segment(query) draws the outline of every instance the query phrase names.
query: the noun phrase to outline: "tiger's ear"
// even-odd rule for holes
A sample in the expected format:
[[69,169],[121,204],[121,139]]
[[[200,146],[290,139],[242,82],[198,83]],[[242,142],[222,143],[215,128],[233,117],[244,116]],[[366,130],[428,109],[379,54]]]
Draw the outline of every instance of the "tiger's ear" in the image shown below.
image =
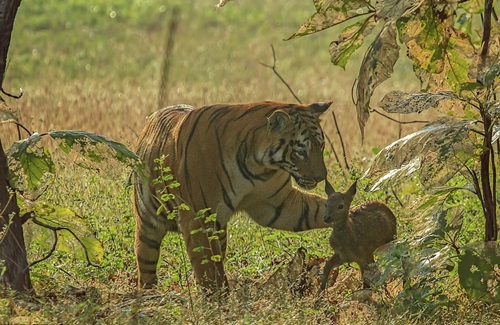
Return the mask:
[[309,104],[309,108],[310,112],[318,116],[319,116],[322,114],[331,106],[332,102],[317,102],[319,103],[314,103],[310,105]]
[[267,126],[268,130],[272,131],[273,132],[282,132],[288,128],[292,123],[290,116],[284,111],[282,110],[276,110],[268,117]]

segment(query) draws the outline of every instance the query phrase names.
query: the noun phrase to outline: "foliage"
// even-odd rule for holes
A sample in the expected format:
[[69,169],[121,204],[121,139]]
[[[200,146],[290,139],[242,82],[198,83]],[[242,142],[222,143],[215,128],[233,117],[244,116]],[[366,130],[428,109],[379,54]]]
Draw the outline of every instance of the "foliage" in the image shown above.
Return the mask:
[[495,242],[479,246],[476,244],[467,246],[464,253],[461,257],[461,261],[458,265],[458,273],[461,285],[464,287],[468,294],[476,299],[488,302],[500,303],[500,253]]
[[14,175],[19,175],[20,172],[25,174],[28,188],[34,188],[38,186],[45,173],[55,173],[54,163],[48,151],[45,147],[40,147],[36,145],[44,136],[48,136],[55,140],[61,140],[59,146],[67,155],[72,150],[76,151],[93,162],[101,163],[106,157],[106,149],[110,149],[112,153],[112,157],[125,164],[131,166],[136,165],[139,160],[135,154],[122,144],[98,134],[83,131],[71,130],[58,131],[56,130],[41,134],[35,133],[27,138],[16,142],[8,149],[6,154],[10,159],[9,163]]
[[41,226],[39,230],[33,233],[31,241],[39,245],[40,249],[52,253],[55,249],[70,254],[74,254],[83,260],[87,261],[89,265],[94,265],[101,264],[103,260],[104,252],[103,244],[97,239],[84,218],[78,215],[72,210],[44,202],[24,202],[21,198],[19,201],[22,213],[33,213],[31,220],[37,225]]
[[[401,191],[405,182],[419,185],[420,200],[427,200],[422,206],[427,208],[421,218],[430,222],[423,228],[445,233],[454,227],[445,217],[452,211],[443,208],[458,189],[464,189],[473,193],[481,205],[481,212],[485,219],[485,241],[496,241],[498,234],[496,210],[497,192],[496,156],[500,153],[493,148],[498,139],[498,94],[500,83],[498,56],[500,48],[500,30],[497,24],[491,24],[491,18],[498,20],[491,2],[472,1],[446,2],[402,0],[364,1],[313,0],[316,11],[289,39],[312,34],[343,23],[349,24],[330,45],[331,60],[334,64],[344,68],[351,55],[362,46],[368,35],[377,30],[377,34],[367,49],[360,66],[356,88],[356,109],[362,136],[371,111],[370,101],[375,89],[390,77],[400,54],[399,42],[406,47],[407,57],[412,61],[415,74],[420,80],[423,93],[389,92],[378,105],[388,113],[407,114],[440,108],[446,112],[445,116],[419,130],[396,141],[379,152],[364,176],[368,181],[368,189],[390,188]],[[487,279],[495,278],[494,256],[473,258],[468,249],[455,263],[459,264],[461,283],[469,294],[477,298],[480,292],[492,299],[491,288],[486,286]],[[432,256],[417,233],[410,237],[419,249],[408,254],[414,258],[422,254],[426,258]],[[445,245],[442,250],[435,252],[442,262],[450,259],[449,246]],[[469,271],[472,264],[483,268],[480,273]],[[402,244],[411,246],[412,241],[406,237]],[[451,246],[458,252],[463,248],[456,243]],[[436,237],[425,235],[422,239]]]
[[[360,0],[352,0],[348,1],[330,0],[323,1],[313,0],[316,11],[288,40],[312,34],[340,24],[349,23],[340,34],[338,39],[330,44],[331,61],[344,69],[350,56],[362,46],[368,35],[375,31],[379,30],[365,54],[360,66],[356,90],[356,105],[360,127],[362,132],[370,114],[370,100],[375,89],[384,81],[389,78],[400,55],[399,40],[407,49],[407,56],[413,63],[414,72],[421,82],[424,89],[430,91],[449,89],[458,91],[463,84],[475,81],[481,72],[476,61],[480,51],[481,43],[474,31],[482,27],[475,18],[484,11],[484,4],[478,0],[460,2],[444,2],[405,0],[368,1]],[[490,40],[490,53],[498,53],[500,48],[499,27],[492,27],[492,36]],[[494,63],[495,56],[488,57],[487,67]]]
[[[112,158],[119,162],[136,169],[140,173],[140,166],[139,158],[124,145],[101,135],[83,131],[71,130],[54,130],[41,134],[35,133],[24,139],[15,142],[6,152],[9,163],[10,174],[9,178],[11,186],[17,191],[25,194],[26,189],[30,191],[31,197],[19,196],[18,203],[24,216],[43,229],[36,232],[32,239],[39,244],[42,251],[49,251],[47,255],[34,263],[40,262],[46,259],[56,250],[69,253],[77,253],[76,256],[82,257],[90,265],[102,264],[104,253],[103,245],[95,236],[88,226],[86,220],[70,209],[37,200],[49,185],[47,174],[56,174],[56,165],[47,147],[38,145],[45,136],[59,141],[59,147],[64,153],[69,154],[74,151],[94,163],[102,163]],[[8,109],[4,107],[0,111],[3,121],[14,123],[21,127],[16,117],[12,115]],[[35,192],[40,192],[37,198],[33,197]],[[82,254],[78,247],[84,248]],[[79,165],[86,167],[85,163]]]

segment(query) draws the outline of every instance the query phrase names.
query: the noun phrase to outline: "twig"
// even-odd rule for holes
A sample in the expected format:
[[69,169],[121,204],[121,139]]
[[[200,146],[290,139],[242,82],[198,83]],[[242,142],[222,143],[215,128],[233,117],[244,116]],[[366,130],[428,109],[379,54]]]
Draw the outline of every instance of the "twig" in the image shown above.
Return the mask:
[[404,205],[403,204],[397,195],[397,194],[392,186],[391,187],[391,191],[394,196],[401,207],[404,208]]
[[268,65],[264,63],[260,62],[261,65],[265,67],[270,68],[275,74],[282,82],[288,89],[289,91],[296,100],[298,102],[301,104],[302,104],[302,102],[299,98],[294,92],[292,88],[290,86],[279,73],[276,68],[276,56],[274,47],[271,43],[271,47],[273,56],[273,63],[272,65]]
[[346,151],[344,143],[343,138],[340,131],[336,116],[334,111],[332,109],[332,115],[337,132],[341,145],[342,150],[343,154],[343,157],[346,168],[348,170],[350,169],[349,165],[347,161],[346,155]]
[[18,128],[18,132],[19,140],[21,140],[21,136],[20,133],[19,128],[23,129],[30,137],[32,134],[29,129],[28,129],[23,125],[20,123],[16,121],[12,121],[12,123],[14,123]]
[[379,114],[380,115],[394,122],[401,124],[414,124],[421,123],[425,124],[430,122],[428,121],[423,120],[405,121],[400,121],[390,117],[372,108],[370,112]]
[[54,236],[54,240],[53,245],[50,251],[43,257],[30,263],[29,266],[30,267],[31,267],[43,261],[48,259],[53,254],[56,249],[58,242],[58,240],[57,231],[52,229],[53,234]]
[[[402,124],[400,123],[398,123],[398,139],[401,139],[402,135]],[[401,115],[402,114],[398,113],[398,121],[401,122]]]
[[[338,156],[331,140],[328,135],[328,134],[324,133],[326,134],[324,134],[334,155],[336,161],[339,166],[341,166],[341,164]],[[347,173],[344,168],[341,168],[343,172],[344,177],[347,181]]]
[[31,220],[36,224],[42,227],[52,230],[55,234],[55,242],[52,249],[49,254],[40,260],[34,262],[29,265],[31,265],[35,264],[44,260],[51,256],[51,255],[55,249],[55,247],[57,244],[57,231],[65,230],[69,232],[78,242],[82,247],[84,250],[87,263],[88,266],[100,267],[100,266],[91,262],[89,256],[87,248],[85,246],[81,240],[70,228],[66,227],[57,227],[48,225],[36,219],[35,214],[31,212]]
[[169,72],[171,64],[171,55],[174,44],[175,35],[177,30],[178,22],[179,8],[174,6],[171,19],[169,26],[169,32],[166,40],[163,64],[158,99],[158,108],[165,107],[168,103],[168,82]]

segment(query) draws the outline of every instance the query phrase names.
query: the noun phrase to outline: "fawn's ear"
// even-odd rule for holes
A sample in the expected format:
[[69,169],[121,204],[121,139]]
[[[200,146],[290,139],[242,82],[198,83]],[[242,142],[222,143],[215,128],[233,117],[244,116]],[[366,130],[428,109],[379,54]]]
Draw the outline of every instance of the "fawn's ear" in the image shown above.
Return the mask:
[[335,191],[333,187],[329,181],[327,180],[329,179],[325,179],[325,191],[328,197],[330,197],[333,193],[334,195]]
[[355,193],[356,195],[357,185],[357,181],[355,181],[350,187],[347,192],[349,196],[354,197]]
[[292,123],[290,116],[285,111],[281,110],[276,110],[268,117],[267,126],[268,129],[273,132],[282,132],[286,130]]

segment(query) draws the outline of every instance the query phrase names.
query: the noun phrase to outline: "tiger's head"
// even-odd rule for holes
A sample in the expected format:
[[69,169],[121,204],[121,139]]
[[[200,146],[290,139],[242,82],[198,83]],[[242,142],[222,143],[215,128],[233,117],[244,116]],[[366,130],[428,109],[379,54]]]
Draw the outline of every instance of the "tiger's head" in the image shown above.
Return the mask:
[[272,135],[272,145],[268,148],[267,155],[270,163],[279,168],[288,172],[295,180],[299,186],[307,190],[315,188],[317,183],[326,179],[327,172],[323,157],[324,143],[324,137],[322,129],[320,125],[320,116],[330,107],[331,102],[326,103],[316,103],[308,105],[302,105],[284,106],[283,109],[279,108],[275,110],[268,116],[267,127]]

